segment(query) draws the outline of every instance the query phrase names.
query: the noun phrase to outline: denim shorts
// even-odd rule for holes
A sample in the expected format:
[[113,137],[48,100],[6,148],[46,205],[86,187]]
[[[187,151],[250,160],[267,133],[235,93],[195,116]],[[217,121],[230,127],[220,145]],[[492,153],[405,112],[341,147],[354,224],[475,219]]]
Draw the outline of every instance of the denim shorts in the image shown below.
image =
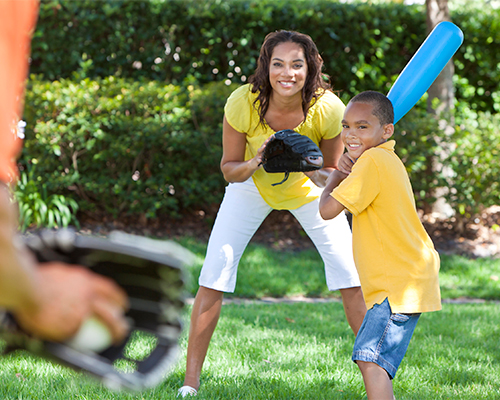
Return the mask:
[[406,352],[418,320],[421,314],[406,314],[392,313],[387,297],[381,304],[375,304],[366,314],[355,341],[353,351],[352,359],[355,363],[357,361],[372,362],[384,368],[392,380],[395,376],[398,368]]

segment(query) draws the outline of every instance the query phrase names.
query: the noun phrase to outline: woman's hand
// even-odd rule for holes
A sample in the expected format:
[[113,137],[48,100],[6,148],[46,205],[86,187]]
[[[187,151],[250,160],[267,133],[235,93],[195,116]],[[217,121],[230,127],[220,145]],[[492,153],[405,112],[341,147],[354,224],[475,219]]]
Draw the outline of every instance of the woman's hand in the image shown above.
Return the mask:
[[[263,160],[262,161],[264,151],[268,143],[274,135],[272,135],[268,138],[267,138],[260,148],[258,150],[256,155],[252,160],[253,164],[255,167],[255,171],[262,167],[262,164]],[[255,165],[256,162],[256,167]]]

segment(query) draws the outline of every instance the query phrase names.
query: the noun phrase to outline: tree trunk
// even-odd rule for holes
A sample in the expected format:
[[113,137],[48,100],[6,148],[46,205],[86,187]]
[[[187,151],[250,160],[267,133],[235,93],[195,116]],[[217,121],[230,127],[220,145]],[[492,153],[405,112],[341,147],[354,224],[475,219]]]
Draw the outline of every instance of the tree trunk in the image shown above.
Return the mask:
[[[443,174],[445,178],[451,177],[452,173],[450,169],[443,165],[443,161],[449,155],[453,148],[449,138],[453,133],[454,129],[453,116],[452,111],[455,99],[453,82],[454,68],[452,60],[450,60],[428,90],[427,110],[439,119],[440,130],[439,134],[445,137],[440,136],[437,140],[443,150],[431,160],[431,173],[439,173]],[[445,21],[451,21],[448,5],[448,0],[426,0],[426,6],[427,24],[428,34],[439,23]],[[434,197],[438,199],[432,206],[432,213],[439,218],[446,218],[454,215],[453,209],[447,203],[444,196],[446,195],[448,188],[444,187],[435,189]],[[439,99],[438,105],[433,104],[435,99]]]
[[[453,84],[454,66],[452,60],[450,60],[428,90],[428,111],[436,114],[440,117],[450,117],[450,112],[453,107],[454,99],[454,88]],[[426,0],[427,28],[429,34],[435,26],[441,22],[446,21],[451,21],[448,5],[448,0]],[[440,101],[440,105],[435,111],[432,106],[432,100],[437,97]]]

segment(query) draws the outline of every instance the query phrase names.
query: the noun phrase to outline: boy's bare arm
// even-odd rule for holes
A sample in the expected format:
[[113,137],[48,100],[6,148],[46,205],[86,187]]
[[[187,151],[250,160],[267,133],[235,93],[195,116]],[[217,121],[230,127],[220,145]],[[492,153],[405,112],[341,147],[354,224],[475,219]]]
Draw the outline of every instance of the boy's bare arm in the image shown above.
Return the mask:
[[345,208],[343,205],[330,195],[335,188],[347,177],[347,175],[335,169],[330,175],[327,181],[326,180],[326,185],[320,198],[320,202],[319,209],[321,215],[323,219],[331,219],[335,217],[342,212]]

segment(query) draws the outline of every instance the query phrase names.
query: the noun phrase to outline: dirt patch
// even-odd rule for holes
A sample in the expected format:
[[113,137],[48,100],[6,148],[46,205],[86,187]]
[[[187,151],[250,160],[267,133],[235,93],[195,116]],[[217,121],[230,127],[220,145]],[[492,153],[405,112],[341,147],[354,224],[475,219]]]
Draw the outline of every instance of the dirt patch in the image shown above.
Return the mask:
[[458,254],[473,258],[482,257],[500,258],[500,206],[493,206],[484,211],[481,216],[476,219],[465,226],[461,233],[454,228],[454,220],[439,220],[428,216],[421,218],[426,229],[433,240],[437,249],[444,254]]
[[[453,220],[441,220],[426,216],[422,216],[422,222],[435,244],[438,251],[443,254],[458,254],[473,258],[482,257],[500,257],[500,205],[488,209],[478,218],[463,229],[463,233],[458,233],[454,226]],[[87,218],[82,221],[81,232],[91,234],[106,235],[113,230],[121,230],[129,233],[160,237],[167,237],[173,239],[185,236],[192,236],[207,242],[218,210],[218,205],[205,210],[201,210],[187,214],[177,219],[164,219],[148,220],[143,218],[115,221],[111,221],[104,218],[98,221]],[[278,250],[291,251],[298,251],[315,248],[313,244],[294,217],[288,211],[273,211],[265,220],[254,236],[251,242],[262,244]]]

